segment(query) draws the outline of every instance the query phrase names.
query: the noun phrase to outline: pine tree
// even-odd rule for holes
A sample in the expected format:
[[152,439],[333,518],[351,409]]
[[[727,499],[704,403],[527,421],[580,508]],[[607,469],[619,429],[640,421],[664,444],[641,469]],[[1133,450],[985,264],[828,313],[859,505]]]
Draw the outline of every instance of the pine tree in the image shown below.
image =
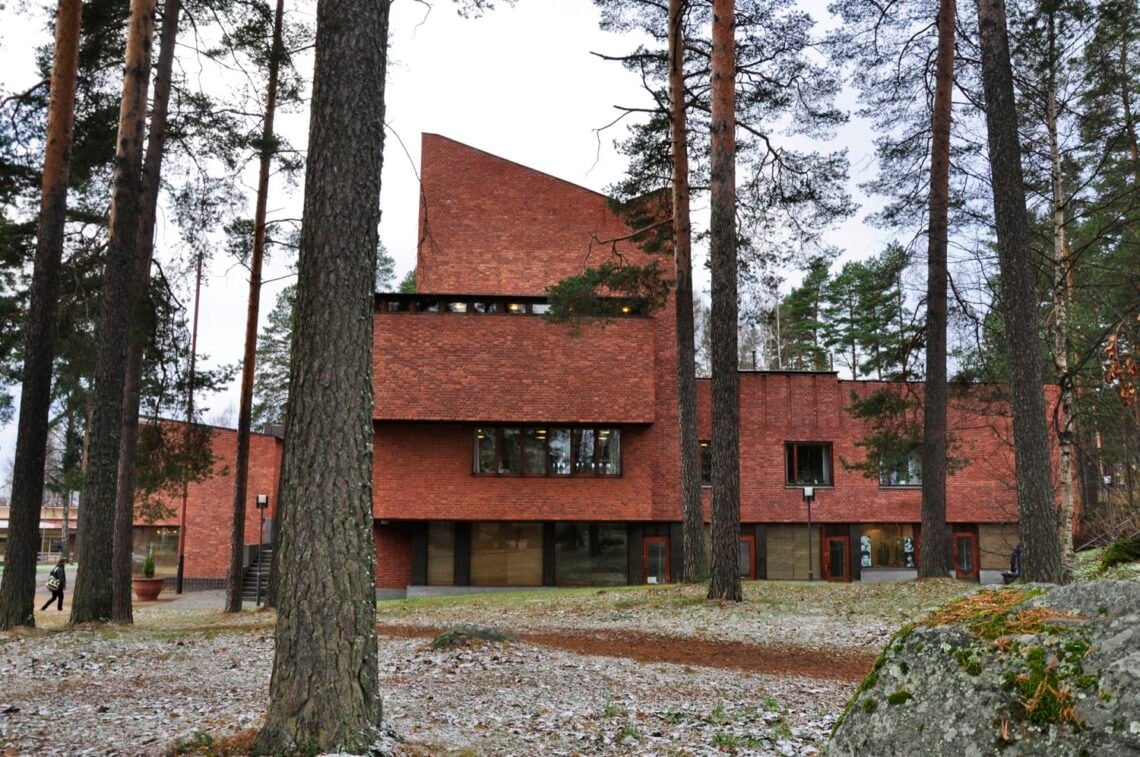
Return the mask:
[[1019,509],[1019,526],[1023,556],[1023,579],[1055,583],[1063,579],[1057,514],[1052,495],[1050,454],[1046,432],[1039,336],[1036,321],[1036,296],[1029,242],[1024,186],[1004,0],[977,0],[990,160],[1012,398],[1015,463]]
[[739,388],[737,343],[738,313],[737,289],[735,148],[735,4],[733,0],[713,0],[713,20],[711,138],[711,192],[710,261],[712,272],[712,445],[716,452],[713,459],[712,554],[708,598],[738,601],[742,599],[738,562],[740,530],[739,468]]
[[0,581],[0,629],[9,629],[19,625],[34,625],[35,571],[44,480],[44,468],[48,437],[52,363],[56,345],[56,307],[59,294],[59,278],[74,120],[81,10],[81,0],[60,0],[57,13],[47,140],[43,170],[39,220],[31,305],[25,331],[27,340],[24,363],[21,406],[11,498],[9,537],[4,575]]
[[255,748],[263,754],[304,750],[364,752],[371,746],[380,717],[375,619],[375,553],[371,489],[372,443],[372,318],[384,127],[383,123],[389,1],[349,0],[318,5],[314,80],[297,294],[296,327],[291,362],[288,432],[285,443],[281,492],[280,582],[274,659],[267,716]]
[[140,219],[142,157],[155,11],[154,0],[132,0],[112,195],[109,247],[103,279],[103,300],[98,329],[93,410],[90,434],[88,470],[80,513],[79,567],[75,584],[70,622],[76,624],[109,619],[112,615],[113,593],[113,543],[120,439],[130,310],[129,297]]

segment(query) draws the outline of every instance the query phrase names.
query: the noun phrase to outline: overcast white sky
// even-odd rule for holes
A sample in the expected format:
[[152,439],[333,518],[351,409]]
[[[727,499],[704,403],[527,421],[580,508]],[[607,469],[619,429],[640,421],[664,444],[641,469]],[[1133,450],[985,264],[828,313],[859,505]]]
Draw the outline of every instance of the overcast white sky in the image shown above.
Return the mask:
[[[614,63],[601,62],[591,51],[618,53],[629,50],[635,41],[599,31],[597,11],[590,0],[520,0],[514,8],[503,5],[478,20],[458,19],[449,0],[438,0],[425,21],[425,6],[411,0],[398,0],[392,6],[390,63],[387,87],[387,120],[390,127],[385,147],[381,234],[401,276],[415,264],[420,133],[438,133],[601,192],[623,175],[624,161],[612,147],[619,131],[594,132],[616,116],[612,105],[645,103],[638,80]],[[245,270],[218,256],[208,273],[202,297],[199,345],[212,364],[237,362],[241,354],[248,283]],[[47,41],[45,0],[0,1],[0,84],[12,91],[33,81],[32,50]],[[865,257],[880,250],[889,237],[859,222],[863,212],[831,236],[848,257]],[[870,135],[856,123],[837,140],[850,150],[853,183],[868,179],[872,168]],[[15,422],[0,430],[0,491],[5,491],[15,444]],[[226,393],[204,399],[207,420],[215,420],[231,406],[236,417],[237,381]],[[298,148],[306,146],[306,114],[280,120],[281,130]],[[271,215],[299,217],[300,190],[289,196],[270,197]],[[263,287],[261,317],[263,325],[279,289],[288,282],[280,281]],[[276,260],[265,271],[266,280],[286,273],[286,260]],[[817,19],[823,19],[825,2],[809,2]],[[249,207],[252,216],[254,176],[250,177]]]

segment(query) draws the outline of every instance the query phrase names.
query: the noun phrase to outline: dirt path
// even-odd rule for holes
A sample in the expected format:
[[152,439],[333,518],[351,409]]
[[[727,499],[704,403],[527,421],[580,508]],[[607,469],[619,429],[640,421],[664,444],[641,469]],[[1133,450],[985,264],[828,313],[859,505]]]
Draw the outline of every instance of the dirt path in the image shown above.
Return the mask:
[[[857,651],[827,651],[787,645],[763,645],[638,633],[627,631],[590,632],[584,633],[567,629],[519,634],[522,640],[535,644],[552,647],[580,654],[627,658],[643,662],[702,666],[776,675],[799,676],[857,682],[868,673],[875,659],[873,654]],[[435,638],[443,629],[420,626],[381,624],[376,627],[380,634],[403,638]]]

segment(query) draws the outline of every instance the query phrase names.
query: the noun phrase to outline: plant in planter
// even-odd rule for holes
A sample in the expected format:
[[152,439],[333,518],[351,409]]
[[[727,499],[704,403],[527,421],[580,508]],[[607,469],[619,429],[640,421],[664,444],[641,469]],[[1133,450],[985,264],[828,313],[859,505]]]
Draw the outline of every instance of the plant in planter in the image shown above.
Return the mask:
[[142,575],[132,576],[132,589],[136,599],[140,601],[152,601],[156,600],[162,589],[165,578],[161,577],[155,577],[155,567],[153,555],[148,551],[142,566]]

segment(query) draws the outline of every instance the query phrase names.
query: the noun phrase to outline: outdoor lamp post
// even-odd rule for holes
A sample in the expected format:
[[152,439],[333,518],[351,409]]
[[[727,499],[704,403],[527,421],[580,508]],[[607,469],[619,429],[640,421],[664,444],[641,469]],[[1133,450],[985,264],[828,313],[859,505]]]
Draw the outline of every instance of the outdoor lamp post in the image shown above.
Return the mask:
[[268,506],[269,496],[266,494],[258,494],[256,497],[256,507],[259,511],[260,516],[259,525],[257,583],[255,603],[256,608],[260,606],[262,579],[262,551],[265,516],[265,512]]
[[807,507],[807,529],[809,582],[814,580],[811,526],[812,528],[811,505],[814,498],[814,487],[806,485],[803,489],[803,498]]

